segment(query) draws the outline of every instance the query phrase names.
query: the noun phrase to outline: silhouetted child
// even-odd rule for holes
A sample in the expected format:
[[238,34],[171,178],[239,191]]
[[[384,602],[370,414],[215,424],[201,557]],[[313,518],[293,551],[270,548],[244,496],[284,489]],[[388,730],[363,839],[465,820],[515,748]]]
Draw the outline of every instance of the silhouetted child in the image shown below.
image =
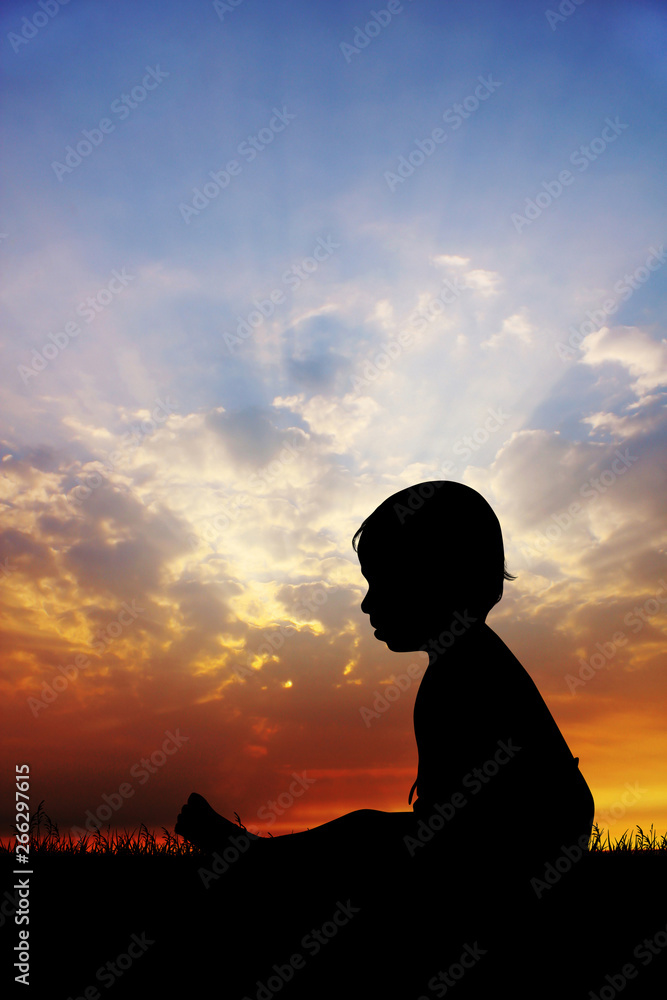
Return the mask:
[[[372,872],[418,873],[423,882],[447,887],[445,896],[467,886],[482,902],[497,884],[503,891],[517,880],[542,879],[546,865],[557,861],[565,847],[586,850],[594,815],[593,797],[558,727],[533,681],[512,653],[486,623],[487,614],[500,599],[507,574],[500,524],[487,502],[470,487],[447,481],[434,481],[400,491],[383,502],[360,527],[353,540],[369,588],[361,606],[378,638],[394,652],[424,650],[430,659],[415,699],[414,722],[419,759],[412,811],[393,813],[360,809],[309,831],[272,838],[255,838],[247,855],[277,865],[297,863],[313,871],[333,867],[355,879]],[[217,815],[200,795],[192,795],[178,818],[176,832],[210,851],[219,849],[229,835],[239,835],[239,826]]]

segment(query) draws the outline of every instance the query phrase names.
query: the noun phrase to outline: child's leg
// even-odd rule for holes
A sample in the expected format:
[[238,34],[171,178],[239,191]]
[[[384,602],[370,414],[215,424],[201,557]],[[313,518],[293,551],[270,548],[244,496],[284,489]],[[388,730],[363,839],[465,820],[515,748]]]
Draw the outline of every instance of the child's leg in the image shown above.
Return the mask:
[[248,850],[248,877],[267,886],[286,879],[300,897],[318,905],[319,900],[326,901],[325,908],[337,900],[351,899],[367,913],[369,901],[376,901],[405,881],[404,877],[410,858],[402,838],[412,828],[415,821],[412,813],[390,813],[363,809],[346,814],[320,826],[306,831],[267,838],[263,837]]
[[[262,846],[263,853],[269,848],[272,857],[286,859],[291,854],[297,856],[306,853],[315,857],[320,853],[324,859],[336,856],[360,857],[365,854],[382,852],[386,847],[392,854],[405,849],[401,838],[413,832],[415,821],[413,812],[393,813],[364,809],[357,810],[307,831],[267,838],[244,832],[252,842]],[[175,832],[211,853],[228,843],[231,836],[241,834],[239,826],[216,813],[202,796],[193,792],[178,817]]]
[[[217,813],[203,797],[196,793],[192,793],[178,816],[175,828],[175,832],[208,853],[212,853],[220,847],[224,847],[233,835],[239,836],[242,832],[239,826]],[[243,830],[245,836],[252,841],[260,839],[255,835]]]
[[[370,809],[360,809],[344,815],[310,830],[287,835],[269,838],[266,842],[274,845],[288,844],[298,850],[307,849],[325,850],[337,844],[343,848],[357,849],[361,853],[367,845],[372,849],[381,847],[382,842],[401,843],[404,836],[413,832],[415,824],[414,814],[410,812],[387,812]],[[274,850],[282,850],[280,846]]]

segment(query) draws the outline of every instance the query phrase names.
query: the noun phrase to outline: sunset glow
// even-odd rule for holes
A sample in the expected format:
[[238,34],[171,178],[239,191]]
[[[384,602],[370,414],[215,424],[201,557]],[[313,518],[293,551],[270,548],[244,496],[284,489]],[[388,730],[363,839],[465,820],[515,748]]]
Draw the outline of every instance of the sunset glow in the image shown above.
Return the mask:
[[502,524],[511,582],[487,621],[533,676],[596,798],[597,822],[615,837],[638,825],[667,831],[667,588],[664,179],[665,11],[658,2],[579,4],[572,15],[552,22],[536,4],[406,2],[361,46],[371,9],[351,0],[331,5],[244,0],[224,12],[214,5],[120,3],[66,5],[28,40],[11,42],[38,7],[14,1],[3,5],[5,195],[2,213],[4,356],[0,535],[2,746],[0,837],[12,832],[14,765],[30,763],[32,808],[43,805],[63,833],[104,827],[170,829],[192,790],[255,832],[274,835],[312,827],[358,808],[405,810],[418,763],[411,716],[426,653],[391,653],[359,609],[366,589],[350,539],[383,499],[411,484],[444,478],[466,483],[487,498]]

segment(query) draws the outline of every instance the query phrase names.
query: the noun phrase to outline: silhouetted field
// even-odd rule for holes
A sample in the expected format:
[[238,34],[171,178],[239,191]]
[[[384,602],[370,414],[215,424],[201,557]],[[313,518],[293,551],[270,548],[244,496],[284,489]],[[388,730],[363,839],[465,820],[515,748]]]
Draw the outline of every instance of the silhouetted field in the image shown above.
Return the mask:
[[[542,997],[612,1000],[616,996],[653,999],[664,995],[667,963],[667,837],[628,835],[611,845],[598,834],[589,853],[575,860],[556,859],[521,899],[490,912],[483,901],[484,859],[469,876],[452,862],[452,877],[416,878],[398,884],[391,872],[375,874],[364,884],[351,885],[324,865],[321,869],[263,872],[241,855],[209,857],[167,833],[161,842],[143,828],[138,836],[98,834],[83,845],[64,837],[50,823],[46,835],[34,838],[30,859],[30,988],[22,994],[42,998],[136,998],[218,997],[224,1000],[345,997],[426,1000],[437,997]],[[3,951],[3,990],[13,977],[9,956],[19,939],[14,917],[16,877],[12,843],[0,849],[3,900],[0,935]],[[469,899],[465,913],[454,904],[462,887]]]

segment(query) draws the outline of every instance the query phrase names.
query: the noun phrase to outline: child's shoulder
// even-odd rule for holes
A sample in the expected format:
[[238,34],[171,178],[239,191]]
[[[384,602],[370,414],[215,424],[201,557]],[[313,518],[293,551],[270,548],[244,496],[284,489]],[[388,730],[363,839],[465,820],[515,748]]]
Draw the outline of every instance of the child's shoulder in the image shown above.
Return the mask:
[[461,671],[461,676],[474,681],[480,688],[493,689],[504,686],[523,683],[530,678],[522,665],[502,639],[486,624],[474,630],[458,648],[452,647],[453,656],[450,663]]

